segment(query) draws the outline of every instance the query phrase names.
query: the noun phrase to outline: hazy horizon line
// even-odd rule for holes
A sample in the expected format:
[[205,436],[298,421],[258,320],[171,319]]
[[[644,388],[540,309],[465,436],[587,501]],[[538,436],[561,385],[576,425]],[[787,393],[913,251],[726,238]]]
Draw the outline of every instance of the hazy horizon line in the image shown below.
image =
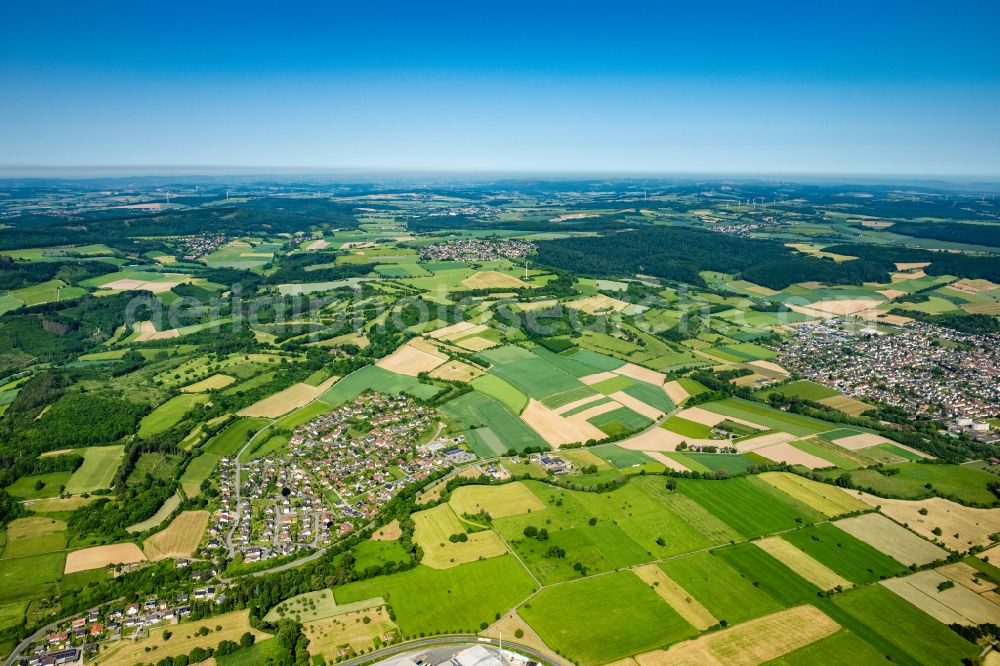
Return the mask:
[[0,180],[21,179],[50,179],[83,180],[94,177],[196,177],[256,176],[260,177],[275,176],[348,177],[352,176],[429,177],[462,177],[489,178],[504,177],[564,179],[571,178],[607,178],[611,179],[654,178],[780,180],[832,180],[855,179],[872,182],[940,181],[959,184],[1000,185],[1000,174],[948,173],[901,173],[853,171],[799,171],[655,170],[593,169],[466,168],[326,167],[305,167],[213,165],[146,165],[134,164],[112,165],[58,165],[0,164]]

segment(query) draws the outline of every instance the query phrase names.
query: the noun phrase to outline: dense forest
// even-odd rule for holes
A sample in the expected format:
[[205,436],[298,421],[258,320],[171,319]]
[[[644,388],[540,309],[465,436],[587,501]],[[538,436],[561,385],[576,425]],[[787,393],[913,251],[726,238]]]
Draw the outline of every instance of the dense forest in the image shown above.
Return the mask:
[[353,207],[323,199],[259,198],[240,204],[136,216],[134,211],[112,210],[69,219],[49,216],[21,216],[14,227],[0,230],[0,250],[79,244],[102,243],[134,251],[136,244],[132,237],[171,235],[261,233],[271,234],[300,231],[316,224],[328,224],[343,228],[356,228],[358,223],[353,214]]
[[955,222],[941,223],[909,222],[897,222],[888,230],[902,235],[953,242],[996,247],[1000,247],[1000,224],[976,224]]
[[797,282],[813,280],[858,285],[871,281],[889,281],[888,270],[883,264],[865,260],[837,263],[798,254],[778,242],[749,239],[697,230],[666,227],[653,227],[595,237],[569,238],[538,243],[538,258],[543,265],[595,275],[608,276],[641,273],[698,286],[706,286],[699,271],[716,271],[740,274],[746,279],[778,291]]

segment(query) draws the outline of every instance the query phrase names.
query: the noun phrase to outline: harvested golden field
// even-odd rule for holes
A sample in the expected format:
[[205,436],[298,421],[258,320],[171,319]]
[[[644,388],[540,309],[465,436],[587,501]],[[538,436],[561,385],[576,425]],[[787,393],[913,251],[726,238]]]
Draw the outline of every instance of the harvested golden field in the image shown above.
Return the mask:
[[892,441],[880,435],[871,433],[864,433],[839,439],[833,443],[848,450],[854,451],[886,443],[893,443]]
[[813,606],[799,606],[769,615],[720,631],[674,645],[666,650],[659,650],[634,657],[640,666],[754,666],[777,658],[833,634],[841,628],[837,623]]
[[782,563],[803,578],[822,590],[831,590],[839,586],[844,589],[852,587],[852,583],[813,558],[787,541],[779,537],[770,537],[752,542],[757,546]]
[[76,550],[67,554],[64,573],[68,574],[93,569],[102,568],[111,564],[124,564],[145,561],[146,557],[135,543],[119,543]]
[[[463,321],[455,324],[451,325],[431,331],[428,335],[433,338],[440,339],[445,339],[451,337],[460,337],[474,333],[473,329],[478,326],[468,321]],[[481,331],[484,327],[477,329]]]
[[996,302],[989,303],[965,303],[959,306],[962,310],[970,314],[1000,315],[1000,303]]
[[872,299],[846,299],[844,300],[833,300],[821,301],[813,303],[808,306],[810,309],[837,315],[845,315],[852,314],[871,309],[883,303],[884,301]]
[[[440,569],[450,568],[479,559],[499,556],[509,552],[494,530],[487,530],[468,534],[464,523],[460,520],[448,504],[442,504],[434,508],[412,514],[415,525],[414,541],[423,549],[424,557],[421,563],[431,568]],[[457,534],[467,534],[467,542],[451,542],[450,537]]]
[[102,289],[120,291],[148,291],[154,293],[161,293],[169,291],[174,287],[180,284],[183,281],[166,282],[168,281],[147,281],[135,279],[120,279],[115,281],[102,285]]
[[550,445],[557,448],[564,444],[579,442],[585,442],[591,439],[600,440],[607,436],[596,427],[588,423],[577,423],[559,415],[554,411],[549,409],[536,400],[530,399],[527,406],[521,414],[521,418],[530,426]]
[[837,521],[836,526],[851,535],[867,543],[877,550],[906,565],[922,565],[946,558],[949,554],[945,550],[916,535],[883,515],[876,513],[870,513]]
[[520,279],[497,271],[482,271],[473,274],[462,281],[462,285],[468,289],[485,289],[506,288],[517,289],[531,286]]
[[788,443],[778,443],[756,449],[754,453],[777,462],[782,462],[793,465],[801,465],[811,469],[820,469],[834,466],[831,462],[797,448]]
[[[272,637],[268,634],[254,629],[249,624],[249,610],[240,610],[212,617],[210,620],[185,622],[171,627],[171,636],[168,640],[163,638],[163,631],[151,631],[148,637],[137,641],[125,640],[103,643],[97,657],[97,663],[108,664],[128,664],[145,663],[189,653],[194,647],[214,648],[224,640],[230,640],[238,643],[242,635],[248,631],[255,635],[258,642]],[[203,636],[197,634],[197,630],[202,626],[209,627],[209,633]],[[221,630],[215,630],[215,626],[222,626]]]
[[583,298],[563,303],[564,306],[570,308],[582,311],[588,314],[593,314],[613,312],[621,312],[629,306],[628,302],[622,301],[602,294],[598,294],[593,296]]
[[[946,547],[954,551],[963,552],[976,545],[985,546],[992,543],[989,535],[1000,531],[1000,509],[981,509],[968,507],[937,497],[917,501],[888,499],[862,493],[858,496],[872,506],[881,506],[881,512],[927,539],[940,541]],[[934,535],[933,530],[940,527],[941,535]],[[922,515],[919,509],[927,509],[927,515]]]
[[882,585],[944,624],[963,624],[968,625],[990,623],[995,624],[1000,623],[1000,606],[964,586],[958,585],[942,590],[938,586],[951,580],[937,571],[922,571],[909,576],[881,581]]
[[665,413],[658,409],[622,391],[610,394],[609,397],[619,404],[629,408],[638,413],[654,421],[660,418]]
[[722,440],[700,439],[683,436],[662,428],[651,428],[643,432],[616,443],[623,448],[647,452],[657,451],[661,452],[668,451],[675,451],[678,444],[685,442],[692,446],[713,445],[717,446],[728,445],[728,440]]
[[845,514],[868,509],[868,505],[857,497],[835,486],[818,482],[795,474],[784,472],[766,472],[758,476],[764,481],[829,517],[833,517]]
[[400,374],[411,376],[416,376],[423,372],[429,372],[448,361],[448,356],[428,346],[424,349],[420,349],[411,342],[403,345],[390,355],[379,360],[376,365],[386,370]]
[[610,371],[606,371],[584,376],[579,378],[582,383],[589,385],[593,385],[606,380],[615,378],[616,374]]
[[183,511],[173,520],[167,528],[151,536],[144,542],[143,547],[146,556],[149,560],[154,561],[174,557],[188,557],[192,555],[199,544],[208,524],[210,513],[204,510],[197,511]]
[[463,486],[454,490],[449,502],[457,515],[476,515],[485,510],[493,519],[544,510],[545,506],[521,481],[495,486]]
[[962,279],[948,285],[950,288],[972,294],[976,294],[989,291],[1000,289],[1000,285],[992,282],[986,279]]
[[[371,650],[380,645],[398,639],[398,629],[384,607],[347,613],[309,622],[303,624],[303,631],[310,642],[308,648],[310,655],[322,655],[327,663],[335,663],[339,657]],[[363,622],[367,616],[369,623]]]
[[674,380],[664,384],[664,388],[670,399],[677,405],[679,405],[690,396],[688,393],[678,381]]
[[668,469],[681,472],[690,471],[687,467],[680,462],[666,456],[662,453],[657,451],[644,451],[645,454],[654,460],[663,464]]
[[207,391],[220,389],[230,385],[236,381],[234,377],[220,373],[212,375],[198,382],[191,384],[180,389],[183,393],[198,393]]
[[483,374],[483,370],[469,364],[456,360],[451,360],[439,366],[429,374],[431,377],[454,381],[462,381],[467,382]]
[[737,442],[733,445],[741,452],[754,451],[775,444],[789,442],[797,439],[794,435],[780,431],[766,434]]
[[818,401],[818,402],[849,415],[854,416],[859,416],[864,412],[873,408],[869,404],[848,396],[832,396]]
[[997,584],[984,578],[980,572],[964,562],[957,562],[945,565],[936,568],[937,572],[945,576],[955,582],[979,594],[997,589]]
[[394,520],[383,526],[374,532],[371,537],[372,540],[381,541],[394,541],[399,539],[402,535],[400,524],[398,520]]
[[288,388],[261,400],[239,411],[237,415],[242,416],[276,418],[306,405],[316,399],[332,386],[340,378],[336,377],[330,377],[318,386],[313,386],[303,383],[297,383]]
[[675,610],[690,624],[701,631],[718,624],[718,620],[699,602],[668,576],[661,567],[656,564],[648,564],[635,567],[632,571],[646,583],[669,605]]
[[482,351],[498,345],[499,343],[480,336],[475,335],[456,341],[454,344],[461,348],[473,351]]
[[665,374],[631,363],[626,364],[614,370],[614,373],[658,386],[662,386],[666,378]]

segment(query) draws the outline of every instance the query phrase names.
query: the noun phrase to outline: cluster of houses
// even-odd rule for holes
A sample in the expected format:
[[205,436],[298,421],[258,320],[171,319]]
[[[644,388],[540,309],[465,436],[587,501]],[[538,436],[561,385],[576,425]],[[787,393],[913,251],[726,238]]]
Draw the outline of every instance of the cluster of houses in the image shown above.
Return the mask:
[[831,319],[797,326],[792,338],[782,346],[780,360],[783,366],[803,376],[836,389],[849,396],[880,401],[900,407],[913,414],[924,414],[949,420],[969,419],[971,425],[996,415],[1000,397],[1000,339],[994,335],[971,335],[917,321],[896,327],[890,335],[868,328],[857,331],[847,322]]
[[[242,462],[223,457],[219,464],[220,505],[209,528],[209,540],[204,553],[211,556],[217,549],[229,546],[222,542],[232,533],[230,557],[242,552],[244,562],[257,562],[311,548],[326,546],[373,519],[384,505],[403,488],[426,479],[436,471],[474,460],[476,456],[456,446],[461,438],[422,442],[440,421],[437,412],[406,397],[368,392],[294,429],[285,452]],[[237,493],[236,478],[242,484]]]
[[[214,601],[221,604],[225,599],[225,593],[221,587],[203,586],[188,592],[179,593],[172,599],[154,598],[109,609],[94,609],[62,624],[23,651],[17,662],[23,666],[54,666],[62,664],[79,664],[83,658],[96,652],[99,644],[139,636],[153,626],[175,624],[191,615],[191,601]],[[217,572],[213,570],[191,571],[191,580],[196,583],[210,580]],[[178,561],[180,567],[188,566],[188,561]]]
[[462,239],[429,245],[420,250],[421,258],[425,260],[444,261],[491,261],[506,258],[511,259],[523,257],[534,249],[532,243],[517,239]]
[[189,236],[178,238],[176,241],[184,259],[190,261],[197,261],[221,248],[230,240],[226,235],[199,235],[197,236]]

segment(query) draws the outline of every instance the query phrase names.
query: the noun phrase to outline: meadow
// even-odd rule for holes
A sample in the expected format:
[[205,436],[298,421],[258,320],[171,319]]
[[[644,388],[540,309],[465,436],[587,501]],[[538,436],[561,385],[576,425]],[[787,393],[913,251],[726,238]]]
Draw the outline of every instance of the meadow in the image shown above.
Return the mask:
[[196,393],[187,393],[171,398],[152,411],[141,420],[138,433],[140,437],[146,438],[164,431],[176,424],[192,409],[197,405],[202,404],[208,401],[208,396]]
[[238,453],[254,434],[258,432],[271,421],[267,419],[246,417],[238,419],[226,427],[206,443],[202,448],[205,453],[220,456],[232,456]]
[[415,377],[397,374],[371,364],[341,379],[317,399],[334,407],[342,404],[369,390],[391,394],[405,393],[420,399],[431,399],[442,390],[438,387],[419,382]]
[[186,468],[180,479],[181,486],[185,494],[189,498],[195,497],[200,493],[201,485],[211,475],[218,463],[221,456],[208,453],[204,453],[193,458]]
[[734,624],[780,610],[784,606],[755,585],[746,576],[710,551],[668,559],[660,564],[669,577],[703,605],[716,618]]
[[548,645],[574,663],[589,666],[607,663],[696,635],[697,631],[637,576],[628,570],[545,589],[519,609],[519,613],[539,634]]
[[477,633],[483,624],[488,625],[494,621],[498,613],[502,613],[526,599],[535,589],[531,578],[513,555],[505,555],[441,570],[420,566],[407,571],[348,584],[334,589],[335,598],[341,603],[349,603],[382,596],[393,610],[404,638],[440,632]]
[[721,415],[739,418],[776,430],[787,432],[800,437],[832,430],[833,426],[826,422],[809,417],[778,410],[762,404],[748,401],[738,398],[727,398],[727,399],[702,405],[704,409]]
[[905,572],[905,567],[895,560],[831,524],[819,524],[800,530],[783,534],[782,538],[853,583],[860,584],[872,583],[886,577]]
[[747,537],[753,537],[798,527],[804,523],[822,520],[823,515],[758,479],[751,477],[731,479],[721,482],[698,482],[686,479],[678,479],[678,491],[686,495],[728,524],[739,533]]
[[90,447],[80,450],[84,458],[84,462],[73,474],[66,485],[65,492],[71,494],[78,494],[110,487],[124,455],[124,445],[119,445],[98,447]]
[[468,429],[476,428],[467,435],[471,449],[479,456],[488,458],[504,454],[511,448],[519,452],[529,448],[549,448],[543,439],[499,400],[476,389],[460,396],[442,405],[439,410],[447,418]]

